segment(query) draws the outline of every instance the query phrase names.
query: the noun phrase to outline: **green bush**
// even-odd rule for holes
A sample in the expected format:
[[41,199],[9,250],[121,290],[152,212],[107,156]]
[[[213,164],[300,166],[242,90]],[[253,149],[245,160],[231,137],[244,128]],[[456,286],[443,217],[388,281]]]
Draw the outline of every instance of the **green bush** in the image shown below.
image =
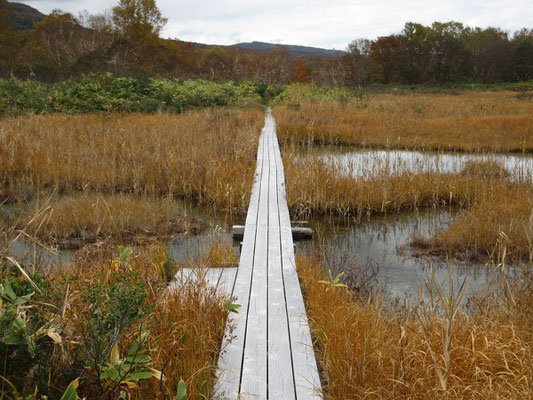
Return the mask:
[[126,112],[141,112],[152,113],[160,111],[178,113],[191,108],[225,106],[244,106],[261,103],[269,94],[266,85],[258,83],[215,82],[204,80],[193,80],[183,81],[164,79],[155,79],[143,76],[117,77],[110,74],[83,76],[76,80],[68,80],[53,84],[48,84],[35,81],[23,81],[15,79],[0,79],[0,117],[11,116],[27,113],[43,114],[57,112],[71,114],[79,113]]

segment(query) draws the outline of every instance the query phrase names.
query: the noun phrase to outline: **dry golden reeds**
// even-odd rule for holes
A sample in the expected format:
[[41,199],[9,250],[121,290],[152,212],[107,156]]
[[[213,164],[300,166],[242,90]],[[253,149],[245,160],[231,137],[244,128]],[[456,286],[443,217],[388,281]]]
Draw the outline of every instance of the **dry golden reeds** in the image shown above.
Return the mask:
[[72,116],[59,115],[22,117],[3,120],[0,132],[0,182],[5,188],[28,187],[35,193],[43,189],[53,189],[60,193],[76,191],[113,193],[124,192],[140,194],[177,196],[192,199],[204,204],[211,204],[222,209],[244,209],[251,191],[259,132],[263,122],[263,115],[259,108],[241,111],[231,110],[213,110],[193,111],[178,115],[148,115],[142,114],[98,116],[94,115]]
[[[216,362],[220,349],[227,313],[221,306],[221,296],[212,288],[207,288],[204,283],[200,282],[190,282],[179,288],[168,291],[165,298],[160,300],[153,309],[148,327],[151,333],[150,340],[151,353],[155,368],[163,372],[163,379],[159,381],[153,379],[147,382],[146,390],[149,398],[171,398],[176,395],[179,382],[182,378],[187,387],[188,398],[193,399],[209,398],[215,380]],[[163,391],[168,395],[165,397]]]
[[[87,291],[94,287],[101,288],[105,300],[110,286],[114,285],[117,294],[128,285],[128,279],[135,279],[143,290],[145,298],[143,305],[144,315],[136,322],[124,328],[117,338],[122,356],[139,336],[141,326],[148,334],[144,349],[151,359],[149,366],[155,373],[152,378],[137,381],[127,389],[133,397],[157,399],[172,398],[176,395],[179,381],[185,381],[189,398],[199,398],[208,397],[215,378],[216,364],[228,312],[222,305],[224,298],[213,289],[208,287],[202,282],[188,281],[177,289],[167,290],[169,273],[167,264],[169,260],[166,247],[158,243],[122,250],[123,256],[117,248],[105,242],[86,246],[92,249],[82,249],[76,259],[74,268],[58,270],[48,276],[49,281],[61,287],[61,299],[62,317],[56,321],[61,328],[64,346],[61,350],[54,353],[54,374],[58,373],[61,368],[72,368],[77,357],[85,360],[92,338],[96,333],[87,330],[90,320],[99,317],[87,299]],[[100,389],[94,386],[98,381],[92,374],[84,378],[77,394],[96,396]],[[117,317],[126,304],[115,305]],[[123,298],[123,302],[134,301],[134,298]],[[111,397],[116,398],[119,392],[113,392]],[[58,380],[60,375],[53,375],[54,380]]]
[[[144,238],[166,240],[179,233],[194,233],[200,229],[200,224],[179,212],[178,205],[170,198],[153,198],[141,195],[120,194],[110,195],[97,195],[90,193],[84,193],[36,200],[22,215],[17,223],[18,227],[26,227],[28,233],[36,235],[40,240],[66,247],[77,247],[81,244],[109,238],[122,242],[140,241]],[[50,208],[45,220],[34,221],[28,225],[31,218],[44,205]]]
[[371,148],[391,148],[425,150],[449,150],[475,152],[484,151],[513,152],[533,152],[533,103],[519,99],[514,91],[484,92],[464,92],[455,95],[414,93],[410,94],[370,94],[365,98],[345,104],[333,102],[304,102],[295,107],[279,105],[274,110],[280,140],[287,141],[340,144]]
[[[523,313],[523,305],[530,301],[533,292],[530,284],[524,286],[511,298],[501,298],[478,310],[475,315],[469,315],[459,310],[460,296],[446,298],[436,295],[414,309],[384,311],[384,304],[378,299],[360,299],[344,288],[321,283],[325,276],[313,259],[299,257],[297,263],[300,277],[307,304],[308,316],[317,345],[317,357],[323,371],[325,397],[333,399],[360,399],[364,398],[387,399],[431,399],[435,398],[464,399],[494,398],[517,399],[531,398],[533,392],[531,382],[533,367],[531,362],[532,326],[531,312]],[[434,282],[433,293],[439,292],[439,286]],[[449,311],[442,314],[442,307]]]
[[[508,254],[509,260],[529,259],[533,251],[533,232],[529,221],[533,206],[533,186],[530,181],[517,181],[510,178],[510,172],[494,161],[467,163],[455,173],[403,171],[397,167],[377,164],[368,176],[355,176],[350,166],[338,165],[322,158],[316,153],[311,152],[304,157],[294,156],[290,146],[284,148],[285,173],[289,207],[294,214],[305,217],[309,215],[328,215],[364,218],[374,214],[392,213],[426,207],[435,208],[446,206],[455,206],[464,210],[449,229],[428,240],[416,240],[415,244],[433,254],[472,259],[493,258],[497,255],[493,251],[503,233],[509,239]],[[526,172],[519,169],[511,172],[523,177]]]

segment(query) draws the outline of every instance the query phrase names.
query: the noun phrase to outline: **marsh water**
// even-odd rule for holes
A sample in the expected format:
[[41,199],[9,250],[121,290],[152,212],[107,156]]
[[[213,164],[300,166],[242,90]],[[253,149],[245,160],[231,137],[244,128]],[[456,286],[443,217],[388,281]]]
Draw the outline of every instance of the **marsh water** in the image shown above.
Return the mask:
[[[336,274],[344,271],[344,279],[351,280],[354,274],[365,275],[384,292],[389,299],[418,298],[430,272],[434,273],[435,279],[447,293],[450,271],[455,292],[467,278],[466,296],[474,294],[479,290],[484,290],[491,279],[493,268],[489,266],[469,264],[456,260],[449,262],[421,255],[410,244],[415,237],[430,237],[451,224],[461,211],[450,209],[438,210],[426,209],[406,213],[374,216],[360,220],[353,219],[315,218],[307,222],[314,232],[313,241],[296,243],[296,252],[309,252],[317,249],[326,254],[326,269],[331,269]],[[348,148],[314,147],[298,149],[298,157],[317,156],[338,166],[340,170],[355,177],[371,177],[374,173],[429,172],[459,172],[468,161],[497,161],[510,173],[510,179],[521,180],[530,180],[533,175],[533,157],[526,155],[492,155],[453,153],[430,153],[409,151],[379,150],[356,150]],[[181,263],[194,259],[198,254],[208,252],[213,244],[221,241],[232,244],[235,252],[239,252],[239,243],[231,242],[231,224],[242,224],[245,218],[216,212],[211,209],[193,206],[185,202],[177,202],[179,211],[204,223],[208,227],[197,235],[183,237],[169,244],[169,249],[174,258]],[[35,243],[21,241],[13,245],[12,254],[25,255],[29,261],[38,258],[54,265],[68,263],[74,254],[74,250],[57,250],[57,256],[41,250]],[[15,217],[12,206],[2,205],[0,209],[0,218],[9,221]]]
[[[452,272],[454,289],[456,292],[464,280],[468,278],[466,295],[471,295],[485,288],[490,276],[490,269],[482,265],[466,265],[456,261],[449,265],[441,260],[421,256],[409,245],[414,237],[429,237],[439,230],[444,229],[454,220],[459,212],[452,209],[446,210],[437,210],[427,209],[408,213],[374,216],[359,221],[354,219],[320,218],[310,219],[307,224],[314,232],[313,240],[296,242],[295,246],[296,252],[311,252],[317,250],[326,253],[326,269],[332,269],[334,273],[344,272],[344,278],[348,279],[359,278],[363,275],[370,279],[367,283],[382,290],[389,300],[408,298],[418,299],[421,287],[427,279],[427,273],[433,271],[437,282],[443,284],[444,292],[448,292],[449,267]],[[176,261],[184,263],[208,252],[213,244],[220,241],[232,244],[235,252],[239,253],[239,243],[233,242],[230,233],[232,224],[242,222],[237,218],[222,214],[216,214],[205,208],[182,206],[181,211],[205,222],[209,226],[199,234],[186,236],[168,244],[169,250]],[[41,264],[62,265],[71,261],[76,250],[57,250],[57,256],[31,242],[20,240],[12,247],[12,253],[28,261],[37,259]],[[4,216],[10,211],[4,206],[0,211]],[[356,269],[349,268],[356,265]]]
[[297,244],[297,251],[306,252],[319,248],[326,253],[325,261],[327,269],[331,269],[333,276],[342,271],[348,281],[353,280],[359,285],[360,276],[351,277],[350,274],[361,275],[362,270],[368,280],[366,284],[381,290],[389,300],[408,298],[415,300],[419,299],[421,289],[428,295],[425,285],[431,283],[430,277],[433,273],[435,282],[442,286],[445,293],[449,294],[449,278],[451,273],[454,294],[458,292],[466,278],[465,296],[475,295],[479,290],[485,290],[493,275],[493,268],[482,264],[466,263],[460,260],[448,261],[422,254],[410,245],[412,241],[416,237],[429,238],[440,230],[444,229],[455,220],[459,212],[453,209],[441,210],[426,209],[408,213],[375,216],[360,221],[352,220],[311,219],[308,225],[314,229],[314,237],[311,243],[301,242]]
[[529,154],[476,154],[456,152],[429,152],[402,150],[384,150],[356,149],[352,147],[338,146],[299,146],[293,149],[299,158],[318,157],[323,161],[336,166],[342,172],[358,178],[371,178],[377,174],[428,173],[460,173],[469,162],[494,162],[504,168],[509,174],[509,178],[518,181],[530,181],[533,177],[533,156]]

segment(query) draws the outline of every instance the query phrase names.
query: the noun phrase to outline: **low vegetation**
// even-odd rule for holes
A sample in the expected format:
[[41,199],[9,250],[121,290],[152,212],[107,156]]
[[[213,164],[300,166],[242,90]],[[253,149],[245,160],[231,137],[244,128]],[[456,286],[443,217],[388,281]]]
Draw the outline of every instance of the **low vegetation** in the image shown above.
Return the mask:
[[285,95],[274,111],[280,140],[286,142],[345,145],[366,148],[388,148],[423,150],[440,150],[478,152],[533,152],[533,104],[529,98],[522,98],[519,92],[509,91],[464,91],[431,94],[416,92],[396,93],[359,93],[341,89],[318,90],[304,86],[297,86]]
[[[264,119],[262,110],[253,108],[245,110],[208,110],[192,111],[178,115],[161,114],[155,115],[140,114],[104,116],[92,115],[67,116],[62,115],[30,116],[4,119],[0,136],[0,184],[3,201],[30,202],[28,215],[52,197],[50,220],[40,232],[44,239],[57,243],[81,239],[89,241],[109,235],[126,239],[136,236],[166,237],[172,234],[194,230],[194,222],[181,218],[172,199],[186,199],[221,210],[244,212],[251,192],[259,132]],[[22,224],[30,217],[23,217]]]
[[0,252],[1,299],[0,330],[0,352],[2,360],[2,396],[18,399],[22,396],[58,398],[71,392],[68,398],[113,399],[117,398],[186,399],[186,394],[192,398],[208,398],[214,381],[214,367],[219,351],[228,311],[224,306],[224,298],[200,282],[188,282],[179,290],[167,289],[167,283],[176,271],[176,263],[170,258],[166,247],[156,243],[148,246],[119,248],[103,243],[97,243],[80,250],[71,268],[55,268],[46,272],[37,264],[20,265],[16,260],[7,256],[5,246]]
[[240,83],[229,82],[221,83],[204,80],[196,80],[180,81],[168,79],[155,79],[148,77],[120,77],[109,74],[82,76],[76,80],[66,80],[51,85],[37,81],[22,81],[14,79],[0,79],[0,117],[31,113],[39,114],[60,113],[73,114],[86,113],[133,112],[155,113],[159,111],[179,113],[192,108],[203,108],[207,107],[260,105],[267,90],[266,84],[248,82]]
[[443,295],[442,287],[429,275],[426,284],[431,296],[413,308],[405,307],[390,309],[376,296],[361,289],[355,293],[327,278],[317,258],[299,257],[297,263],[300,279],[306,300],[309,321],[316,343],[316,353],[322,372],[324,397],[334,399],[369,398],[395,398],[418,399],[438,398],[463,399],[494,398],[518,399],[529,398],[533,395],[530,382],[532,377],[531,352],[533,341],[533,316],[530,305],[533,295],[531,274],[526,273],[523,279],[504,281],[499,296],[487,295],[471,300],[469,313],[462,306],[462,291],[449,298]]
[[[65,247],[82,247],[84,243],[111,238],[120,243],[140,242],[147,239],[152,240],[170,240],[181,234],[195,233],[202,227],[200,223],[185,215],[179,211],[180,207],[172,198],[153,198],[121,194],[109,195],[79,194],[47,199],[38,199],[23,211],[17,222],[17,228],[25,227],[28,232],[43,241]],[[46,212],[46,217],[44,221],[34,220],[34,214]]]

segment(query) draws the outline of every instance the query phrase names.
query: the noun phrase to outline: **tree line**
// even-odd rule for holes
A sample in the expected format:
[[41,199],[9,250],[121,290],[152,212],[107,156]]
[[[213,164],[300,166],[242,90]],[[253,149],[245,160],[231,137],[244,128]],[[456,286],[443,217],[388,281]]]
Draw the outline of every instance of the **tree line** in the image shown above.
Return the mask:
[[294,82],[313,82],[320,85],[364,86],[375,83],[404,83],[409,84],[463,82],[475,82],[488,83],[533,80],[533,29],[522,29],[512,35],[498,28],[472,28],[457,22],[434,23],[430,26],[409,22],[400,33],[371,40],[365,39],[354,40],[348,46],[345,56],[337,57],[307,56],[290,57],[285,46],[276,46],[267,52],[253,52],[238,47],[212,46],[160,38],[160,33],[166,22],[154,0],[122,0],[109,12],[93,15],[84,12],[78,16],[56,9],[29,30],[17,31],[9,24],[7,1],[0,0],[0,76],[55,81],[84,74],[110,72],[117,75],[132,75],[137,74],[185,79],[202,78],[217,80],[252,80],[275,84]]

